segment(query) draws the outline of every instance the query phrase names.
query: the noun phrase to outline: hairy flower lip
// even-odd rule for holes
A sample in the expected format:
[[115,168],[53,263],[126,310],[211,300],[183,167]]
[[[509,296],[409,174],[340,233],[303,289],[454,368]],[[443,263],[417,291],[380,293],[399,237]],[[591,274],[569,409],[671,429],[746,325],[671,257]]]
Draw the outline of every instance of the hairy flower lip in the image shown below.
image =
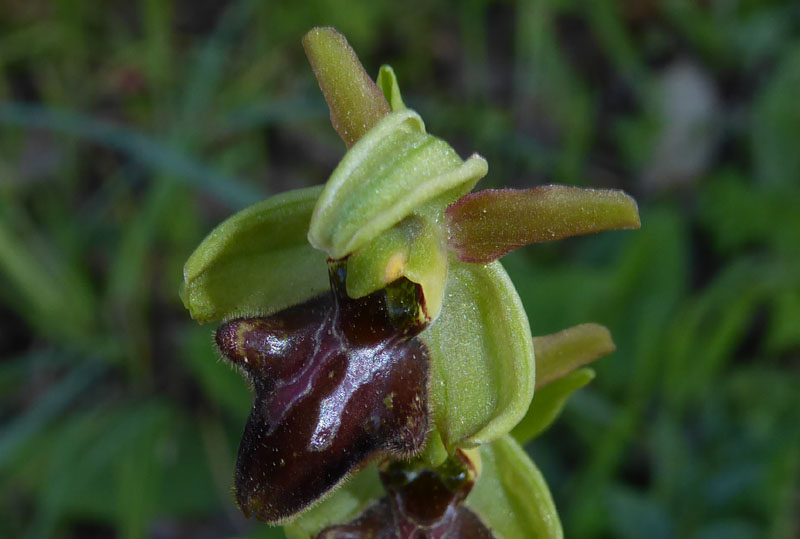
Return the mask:
[[410,457],[420,452],[429,429],[428,393],[429,363],[427,348],[415,336],[426,326],[413,323],[419,310],[417,285],[400,282],[363,298],[353,300],[344,293],[346,276],[343,263],[331,263],[331,291],[271,316],[235,319],[220,326],[215,337],[221,353],[251,381],[255,391],[254,404],[241,441],[234,483],[236,499],[246,516],[253,514],[261,521],[280,523],[320,499],[350,474],[370,460],[381,456]]

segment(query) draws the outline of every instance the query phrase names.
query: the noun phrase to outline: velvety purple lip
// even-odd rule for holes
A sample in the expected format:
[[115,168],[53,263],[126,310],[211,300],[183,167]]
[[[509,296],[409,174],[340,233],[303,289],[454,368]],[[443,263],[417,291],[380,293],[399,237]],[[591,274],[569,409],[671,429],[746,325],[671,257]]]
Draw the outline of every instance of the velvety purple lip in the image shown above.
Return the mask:
[[[428,352],[415,335],[424,328],[414,317],[419,306],[410,301],[405,312],[395,304],[390,305],[384,290],[353,301],[344,291],[344,272],[335,266],[331,274],[332,291],[267,317],[239,318],[221,325],[215,336],[221,353],[252,381],[256,396],[240,445],[234,484],[236,498],[244,514],[274,523],[295,514],[328,492],[357,467],[378,456],[390,454],[408,456],[419,453],[428,430],[427,390],[429,365]],[[397,284],[408,288],[409,282]]]

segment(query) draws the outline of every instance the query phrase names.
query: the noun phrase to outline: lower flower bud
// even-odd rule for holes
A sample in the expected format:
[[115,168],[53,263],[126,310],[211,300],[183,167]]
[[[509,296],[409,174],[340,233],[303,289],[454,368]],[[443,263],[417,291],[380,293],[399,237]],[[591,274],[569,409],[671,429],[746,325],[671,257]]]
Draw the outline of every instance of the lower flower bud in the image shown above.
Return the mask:
[[463,452],[459,451],[437,469],[418,468],[412,463],[390,461],[382,465],[380,478],[388,494],[371,506],[355,520],[344,524],[332,526],[320,532],[317,539],[358,539],[362,538],[395,539],[441,539],[450,538],[471,539],[492,539],[493,535],[477,515],[462,503],[473,487],[477,474],[476,467]]

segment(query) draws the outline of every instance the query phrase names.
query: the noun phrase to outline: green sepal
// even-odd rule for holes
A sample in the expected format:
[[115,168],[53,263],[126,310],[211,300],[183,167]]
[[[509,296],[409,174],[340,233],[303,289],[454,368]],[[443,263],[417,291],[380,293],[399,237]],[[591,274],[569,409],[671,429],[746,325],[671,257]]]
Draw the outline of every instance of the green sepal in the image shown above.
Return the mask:
[[342,34],[332,27],[315,27],[303,37],[302,43],[321,90],[329,107],[331,124],[349,149],[351,147],[385,116],[390,113],[390,107],[382,92],[365,71],[355,52]]
[[520,423],[512,430],[511,434],[520,444],[524,444],[539,435],[551,425],[560,414],[567,400],[574,392],[588,384],[595,376],[594,370],[587,368],[581,368],[566,375],[537,390],[527,413]]
[[509,432],[525,414],[533,397],[535,378],[534,351],[527,317],[513,284],[499,262],[483,265],[465,264],[451,258],[442,311],[438,318],[420,337],[428,347],[431,359],[431,402],[433,418],[445,445],[451,453],[455,447],[470,447],[489,442]]
[[551,494],[541,473],[522,448],[511,436],[505,436],[489,444],[481,446],[479,450],[481,458],[481,473],[472,491],[467,498],[465,503],[480,516],[482,520],[491,530],[494,536],[499,539],[563,539],[563,530]]
[[435,319],[440,312],[448,268],[446,247],[441,228],[424,217],[412,215],[374,239],[347,259],[347,294],[353,298],[360,298],[385,287],[398,278],[403,277],[421,286],[423,293],[425,314],[428,321]]
[[392,112],[407,109],[403,101],[395,73],[392,67],[388,65],[381,65],[377,79],[377,84],[389,104]]
[[325,254],[313,248],[307,241],[306,234],[313,209],[322,187],[313,187],[280,194],[251,206],[235,214],[219,225],[204,239],[185,264],[181,298],[193,318],[200,322],[208,322],[248,315],[267,315],[305,300],[328,289],[329,281]]
[[340,259],[358,250],[416,210],[435,200],[443,207],[470,190],[478,180],[486,174],[489,166],[481,156],[473,155],[464,162],[447,143],[426,133],[422,119],[413,111],[406,109],[386,116],[348,151],[327,182],[314,210],[307,238],[313,246],[324,251],[333,259]]
[[447,208],[448,244],[462,262],[486,263],[497,259],[522,246],[608,230],[639,228],[641,224],[636,201],[622,191],[609,189],[587,189],[561,185],[547,185],[522,190],[514,189],[489,189],[468,194]]
[[284,525],[284,531],[288,539],[307,539],[315,536],[322,530],[332,525],[350,521],[358,516],[370,505],[386,494],[380,481],[376,463],[356,473],[334,492],[310,509],[295,517],[291,521]]
[[537,377],[536,384],[537,388],[542,388],[582,366],[615,351],[615,345],[608,329],[598,323],[586,323],[571,327],[552,334],[533,337],[536,359]]

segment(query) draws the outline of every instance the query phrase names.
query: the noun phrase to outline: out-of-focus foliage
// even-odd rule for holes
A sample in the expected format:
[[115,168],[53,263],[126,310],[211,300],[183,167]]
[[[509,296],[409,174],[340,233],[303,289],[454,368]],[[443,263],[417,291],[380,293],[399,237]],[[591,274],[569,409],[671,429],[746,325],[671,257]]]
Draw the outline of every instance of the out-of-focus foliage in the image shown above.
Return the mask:
[[283,190],[322,183],[343,154],[298,40],[313,25],[332,24],[346,34],[373,76],[382,60],[394,65],[408,106],[421,112],[432,132],[453,142],[463,157],[478,149],[491,165],[484,185],[528,187],[550,181],[625,189],[639,200],[643,229],[529,248],[503,259],[529,314],[536,336],[590,320],[610,327],[618,352],[594,365],[598,377],[571,397],[557,423],[528,446],[553,492],[568,537],[796,538],[800,516],[800,244],[799,77],[800,9],[793,1],[473,1],[456,8],[437,1],[407,3],[313,2],[92,2],[5,0],[0,12],[0,536],[216,537],[221,535],[280,536],[280,532],[242,520],[231,501],[230,486],[238,438],[251,402],[235,374],[214,357],[209,327],[188,320],[178,296],[183,261],[209,230],[234,210]]

